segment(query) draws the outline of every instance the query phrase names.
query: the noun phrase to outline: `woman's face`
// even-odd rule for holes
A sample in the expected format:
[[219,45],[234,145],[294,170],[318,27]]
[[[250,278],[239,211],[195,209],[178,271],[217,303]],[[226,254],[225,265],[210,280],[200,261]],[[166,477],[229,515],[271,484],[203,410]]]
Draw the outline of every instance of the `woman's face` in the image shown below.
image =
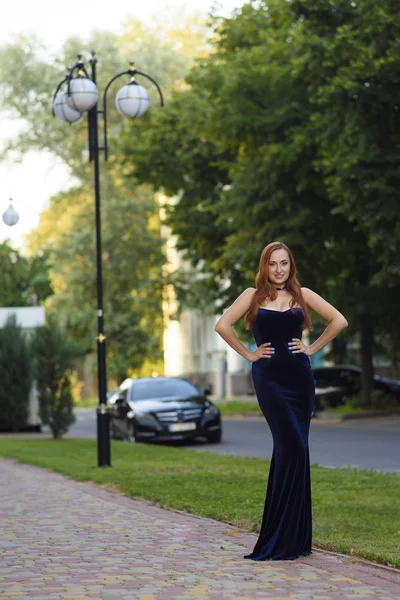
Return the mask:
[[285,282],[288,280],[290,273],[291,266],[289,256],[286,250],[282,249],[279,249],[272,252],[269,263],[268,268],[268,278],[271,283],[277,287],[284,286]]

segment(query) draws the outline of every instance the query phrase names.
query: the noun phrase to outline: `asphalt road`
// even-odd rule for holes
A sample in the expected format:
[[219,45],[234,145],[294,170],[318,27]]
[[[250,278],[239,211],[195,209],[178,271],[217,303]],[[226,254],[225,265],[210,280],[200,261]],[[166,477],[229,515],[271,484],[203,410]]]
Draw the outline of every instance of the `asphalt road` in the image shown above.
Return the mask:
[[[385,472],[400,472],[400,417],[349,420],[339,423],[324,423],[312,420],[310,438],[311,462],[327,467],[351,467],[369,469]],[[267,425],[262,418],[234,419],[223,418],[223,440],[221,444],[210,444],[199,441],[186,444],[186,447],[198,451],[206,451],[236,455],[270,458],[272,450],[272,439]],[[91,409],[80,409],[76,411],[77,420],[68,433],[68,437],[96,438],[95,410]]]

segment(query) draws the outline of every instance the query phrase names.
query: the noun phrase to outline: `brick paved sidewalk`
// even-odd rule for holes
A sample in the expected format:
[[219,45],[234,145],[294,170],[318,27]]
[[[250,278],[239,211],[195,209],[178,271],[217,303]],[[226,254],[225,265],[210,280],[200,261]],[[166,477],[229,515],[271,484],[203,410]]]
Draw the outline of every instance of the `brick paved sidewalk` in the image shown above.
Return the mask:
[[225,524],[173,511],[164,510],[88,483],[78,483],[38,468],[0,459],[0,598],[41,600],[70,599],[185,600],[207,599],[218,600],[291,600],[370,599],[389,600],[400,599],[400,572],[357,562],[351,559],[315,552],[312,556],[295,561],[255,562],[242,559],[243,555],[253,547],[256,536],[247,534]]

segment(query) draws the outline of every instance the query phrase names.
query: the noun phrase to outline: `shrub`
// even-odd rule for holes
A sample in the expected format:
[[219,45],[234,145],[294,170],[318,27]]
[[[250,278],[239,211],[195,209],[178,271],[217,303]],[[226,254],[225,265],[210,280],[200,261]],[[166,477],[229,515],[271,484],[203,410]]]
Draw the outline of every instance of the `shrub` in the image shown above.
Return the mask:
[[[371,400],[370,409],[380,410],[378,409],[384,410],[399,407],[399,402],[395,395],[390,393],[384,392],[380,390],[372,390],[371,395]],[[363,408],[363,404],[360,395],[356,395],[346,399],[346,404],[351,408],[358,409]]]
[[54,438],[59,438],[67,432],[70,426],[75,420],[73,412],[73,399],[71,381],[71,366],[76,353],[76,346],[68,341],[64,332],[57,324],[54,319],[50,319],[47,325],[36,330],[33,340],[35,355],[35,376],[38,392],[40,416],[44,424],[49,426]]
[[22,328],[18,326],[15,315],[11,315],[4,326],[0,331],[0,430],[9,430],[16,431],[25,427],[27,423],[29,407],[29,396],[32,382],[29,346]]

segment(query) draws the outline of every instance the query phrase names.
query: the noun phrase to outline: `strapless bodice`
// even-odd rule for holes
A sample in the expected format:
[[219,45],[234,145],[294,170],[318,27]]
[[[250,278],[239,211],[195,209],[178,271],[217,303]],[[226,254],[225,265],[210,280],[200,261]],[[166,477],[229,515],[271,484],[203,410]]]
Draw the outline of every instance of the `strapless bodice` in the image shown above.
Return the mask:
[[288,358],[293,356],[288,347],[288,343],[294,338],[302,339],[302,327],[304,320],[304,315],[300,306],[283,312],[270,309],[259,308],[257,317],[252,330],[257,346],[269,341],[275,349],[275,354],[271,359],[267,359],[273,361]]

